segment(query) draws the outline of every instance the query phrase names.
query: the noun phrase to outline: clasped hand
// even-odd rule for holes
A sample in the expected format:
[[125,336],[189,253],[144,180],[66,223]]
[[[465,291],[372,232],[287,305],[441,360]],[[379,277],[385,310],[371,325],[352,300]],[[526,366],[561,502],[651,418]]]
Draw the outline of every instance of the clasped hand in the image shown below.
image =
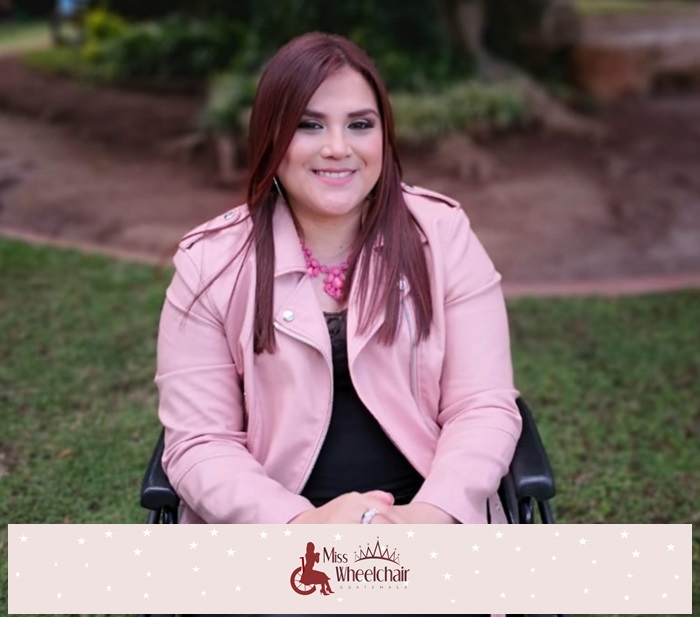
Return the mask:
[[353,492],[342,495],[317,508],[306,511],[294,518],[291,522],[297,524],[325,524],[329,523],[346,524],[360,523],[363,513],[373,508],[379,512],[372,519],[372,524],[442,524],[457,523],[456,519],[439,508],[430,504],[422,502],[416,502],[400,506],[394,504],[394,496],[384,491],[375,490],[363,493]]

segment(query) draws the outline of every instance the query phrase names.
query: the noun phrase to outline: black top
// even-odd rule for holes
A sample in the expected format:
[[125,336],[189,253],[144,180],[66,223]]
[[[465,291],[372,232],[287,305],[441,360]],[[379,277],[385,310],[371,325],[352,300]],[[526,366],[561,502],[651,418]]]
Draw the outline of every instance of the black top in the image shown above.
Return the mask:
[[334,382],[333,404],[329,428],[312,472],[301,493],[317,507],[347,492],[356,491],[362,492],[378,489],[393,493],[397,505],[408,503],[415,495],[424,480],[388,437],[374,417],[359,398],[350,377],[347,349],[346,318],[348,314],[344,311],[339,313],[325,313],[332,345]]

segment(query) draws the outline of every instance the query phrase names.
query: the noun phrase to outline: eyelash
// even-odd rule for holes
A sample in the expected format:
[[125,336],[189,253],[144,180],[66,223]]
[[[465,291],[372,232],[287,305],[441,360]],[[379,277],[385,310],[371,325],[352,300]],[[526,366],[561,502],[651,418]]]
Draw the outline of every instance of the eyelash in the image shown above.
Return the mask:
[[[352,122],[349,126],[351,129],[358,130],[367,130],[372,128],[376,125],[372,121],[368,120],[357,120]],[[322,128],[322,125],[318,122],[310,120],[303,120],[298,124],[298,129],[305,130],[314,130]]]

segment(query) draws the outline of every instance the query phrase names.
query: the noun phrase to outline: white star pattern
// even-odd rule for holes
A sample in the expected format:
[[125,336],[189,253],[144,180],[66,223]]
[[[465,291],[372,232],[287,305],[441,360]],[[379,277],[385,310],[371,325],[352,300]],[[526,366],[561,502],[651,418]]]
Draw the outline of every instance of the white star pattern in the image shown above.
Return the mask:
[[635,550],[632,554],[634,558],[638,558],[639,557],[641,553],[640,552]]
[[666,599],[667,597],[667,593],[662,593],[661,595],[662,599]]
[[338,603],[342,603],[343,602],[343,598],[342,597],[338,597],[340,598],[337,598],[337,601]]
[[475,576],[476,575],[479,575],[480,573],[480,569],[479,571],[478,569],[474,571]]
[[260,538],[263,539],[267,539],[268,534],[266,533],[268,532],[264,531],[260,533]]
[[620,534],[622,539],[627,539],[629,534],[628,533],[627,531],[622,531]]
[[629,595],[625,595],[624,598],[625,601],[629,601],[630,597]]
[[438,553],[434,551],[433,550],[430,554],[431,559],[436,559],[438,555]]
[[414,536],[414,532],[412,530],[408,530],[410,531],[406,532],[408,538],[413,538]]
[[228,556],[233,556],[235,554],[235,550],[231,549],[230,548],[227,552]]
[[144,532],[143,533],[144,537],[150,537],[151,533],[151,531],[147,529],[142,531]]
[[495,535],[497,539],[502,539],[503,537],[503,533],[500,531],[498,531]]
[[149,597],[149,595],[147,592],[143,594],[143,597],[146,599],[150,598]]
[[584,594],[588,594],[589,593],[589,589],[588,588],[584,588],[583,592]]
[[151,577],[151,571],[147,571],[146,573],[146,577],[149,578]]
[[627,578],[632,578],[633,576],[633,574],[632,573],[628,573],[627,576]]
[[444,579],[447,581],[451,580],[452,575],[448,572],[443,575]]
[[198,573],[200,570],[201,569],[197,566],[196,566],[194,567],[193,568],[193,572]]
[[111,584],[106,586],[106,591],[109,592],[111,592],[112,588]]
[[86,540],[82,537],[78,539],[78,544],[81,545],[85,545]]
[[451,600],[451,603],[455,603],[456,601],[453,597]]
[[342,534],[338,533],[336,533],[334,537],[334,538],[336,541],[340,541],[342,538]]
[[502,592],[500,594],[501,599],[502,598],[506,598],[506,593]]
[[292,535],[292,531],[288,529],[284,531],[284,536],[286,537],[290,537]]
[[554,556],[551,556],[551,559],[552,561],[556,561],[557,559],[556,555],[552,555]]
[[580,538],[579,541],[579,545],[586,545],[587,541],[585,538]]
[[60,593],[57,593],[57,598],[60,599],[62,598],[62,593],[58,592]]
[[535,599],[536,595],[535,597],[535,594],[531,594],[530,597],[531,599]]
[[20,541],[23,543],[26,543],[28,539],[29,538],[25,535],[23,535],[20,537]]
[[195,541],[191,542],[189,546],[190,546],[191,549],[195,549],[199,546],[198,545]]
[[15,573],[15,577],[20,577],[20,572],[18,571],[16,572]]
[[535,571],[536,571],[534,567],[533,566],[530,570],[531,573],[535,573]]
[[516,552],[521,552],[521,550],[522,550],[520,546],[516,546],[515,549]]
[[675,574],[674,577],[675,580],[679,580],[679,578],[680,578],[678,574]]
[[86,562],[85,564],[85,568],[89,568],[89,563]]
[[236,593],[241,591],[241,586],[237,585],[235,588]]
[[111,530],[107,530],[109,531],[104,532],[106,538],[111,539],[113,534]]
[[675,547],[673,544],[668,544],[667,547],[668,551],[674,551]]
[[141,555],[141,550],[138,548],[133,551],[135,556],[137,556],[137,557]]
[[472,547],[472,551],[474,552],[478,552],[480,547],[478,545],[474,544]]
[[202,590],[201,594],[202,596],[206,596],[206,591],[204,590]]
[[218,532],[219,533],[217,529],[212,529],[210,532],[211,536],[214,537],[218,536]]
[[597,564],[597,560],[593,559],[595,560],[592,560],[592,565],[596,565]]

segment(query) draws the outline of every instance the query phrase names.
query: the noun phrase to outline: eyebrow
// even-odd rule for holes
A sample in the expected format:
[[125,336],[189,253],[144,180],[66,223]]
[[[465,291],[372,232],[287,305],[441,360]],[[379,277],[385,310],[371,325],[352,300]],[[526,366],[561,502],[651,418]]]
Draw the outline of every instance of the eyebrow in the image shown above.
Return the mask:
[[[348,115],[349,118],[355,118],[373,115],[379,118],[379,113],[375,109],[371,108],[366,108],[355,111],[349,112]],[[321,112],[309,109],[306,109],[303,114],[303,116],[320,119],[325,119],[327,115]]]

